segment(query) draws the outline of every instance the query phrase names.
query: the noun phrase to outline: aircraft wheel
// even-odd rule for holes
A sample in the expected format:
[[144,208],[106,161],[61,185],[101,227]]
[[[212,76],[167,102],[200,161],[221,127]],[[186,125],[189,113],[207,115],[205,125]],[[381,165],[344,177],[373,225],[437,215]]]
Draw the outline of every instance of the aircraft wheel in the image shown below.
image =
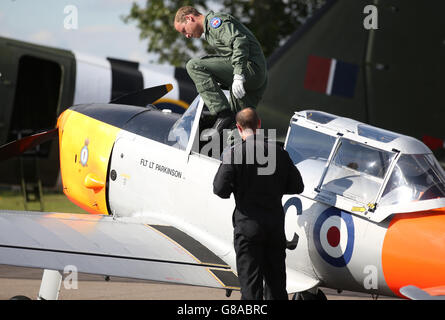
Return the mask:
[[18,296],[15,296],[9,299],[12,300],[33,300],[29,298],[29,297],[21,295],[16,295]]
[[321,301],[323,300],[327,300],[327,298],[325,294],[324,294],[322,290],[318,289],[316,294],[314,294],[308,291],[298,292],[300,293],[295,293],[292,299],[293,300],[317,300]]

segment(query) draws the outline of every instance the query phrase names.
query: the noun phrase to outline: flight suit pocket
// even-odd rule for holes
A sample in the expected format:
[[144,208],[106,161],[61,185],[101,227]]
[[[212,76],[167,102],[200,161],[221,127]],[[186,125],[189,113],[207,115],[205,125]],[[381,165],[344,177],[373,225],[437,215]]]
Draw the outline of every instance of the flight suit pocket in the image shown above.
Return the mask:
[[261,71],[259,67],[249,60],[246,65],[246,73],[245,77],[246,77],[245,89],[250,91],[251,90],[256,90],[262,86],[264,84],[265,80],[264,74]]
[[252,62],[250,61],[248,61],[246,65],[247,72],[246,77],[246,79],[249,79],[253,77],[256,73],[252,65]]
[[196,83],[196,87],[197,91],[201,93],[202,92],[213,89],[215,86],[213,79],[209,78],[199,83]]

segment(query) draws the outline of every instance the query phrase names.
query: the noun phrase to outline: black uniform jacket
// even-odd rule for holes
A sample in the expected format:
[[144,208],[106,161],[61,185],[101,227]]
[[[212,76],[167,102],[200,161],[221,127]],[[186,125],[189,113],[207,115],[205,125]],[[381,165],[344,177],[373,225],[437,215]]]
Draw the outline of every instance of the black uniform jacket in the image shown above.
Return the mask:
[[[284,224],[284,214],[282,204],[282,195],[287,194],[297,194],[303,191],[304,185],[300,174],[288,154],[281,145],[253,134],[243,142],[228,149],[223,154],[223,161],[218,170],[213,183],[214,193],[222,198],[229,198],[233,191],[235,199],[236,206],[233,218],[234,227],[241,220],[254,220],[261,224]],[[273,168],[274,162],[272,156],[275,151],[275,168]],[[265,159],[270,159],[266,164]],[[255,156],[251,157],[253,152]]]

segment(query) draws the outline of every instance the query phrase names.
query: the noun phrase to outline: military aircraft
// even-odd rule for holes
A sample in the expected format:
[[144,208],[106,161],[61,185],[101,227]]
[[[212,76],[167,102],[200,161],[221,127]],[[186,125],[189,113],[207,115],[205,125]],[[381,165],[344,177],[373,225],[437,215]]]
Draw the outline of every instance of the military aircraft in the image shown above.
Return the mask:
[[[185,69],[162,65],[152,65],[108,57],[98,57],[79,52],[38,45],[8,38],[0,37],[0,145],[36,133],[43,129],[53,128],[59,115],[70,106],[83,103],[106,103],[128,93],[139,91],[145,88],[172,82],[175,88],[159,101],[153,103],[159,107],[166,108],[178,113],[184,112],[197,94],[193,83]],[[47,142],[39,147],[32,156],[20,159],[16,158],[0,164],[0,184],[20,184],[21,161],[25,162],[24,177],[33,180],[34,176],[39,171],[43,186],[52,187],[57,184],[59,176],[58,145]],[[34,169],[35,156],[38,160],[38,170]]]
[[[213,177],[222,161],[199,141],[206,127],[203,120],[204,101],[198,96],[183,115],[161,111],[150,104],[172,89],[170,85],[146,89],[141,93],[122,97],[113,104],[79,104],[68,109],[59,116],[55,129],[10,143],[0,148],[1,160],[18,155],[25,150],[54,137],[58,137],[63,191],[70,200],[92,214],[0,211],[0,264],[38,268],[45,269],[39,297],[43,299],[57,299],[62,277],[61,272],[67,266],[74,266],[80,272],[234,290],[238,289],[231,217],[234,207],[234,199],[221,199],[213,194]],[[287,243],[287,291],[300,299],[326,299],[320,287],[415,299],[438,298],[445,294],[445,267],[443,239],[445,232],[445,175],[431,151],[419,140],[331,114],[310,110],[295,113],[290,120],[285,146],[302,175],[306,187],[302,194],[283,197]],[[118,102],[144,100],[143,106],[125,105]]]

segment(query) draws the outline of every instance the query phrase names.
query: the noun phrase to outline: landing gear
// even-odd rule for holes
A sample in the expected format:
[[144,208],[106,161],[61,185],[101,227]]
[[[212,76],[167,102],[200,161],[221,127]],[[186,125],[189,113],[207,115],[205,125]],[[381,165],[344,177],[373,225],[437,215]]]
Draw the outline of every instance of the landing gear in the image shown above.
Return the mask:
[[38,300],[57,300],[58,298],[62,280],[62,273],[56,270],[52,270],[44,269],[40,290],[38,296]]
[[[62,280],[62,272],[55,270],[51,270],[45,269],[43,273],[42,280],[39,293],[37,299],[40,300],[57,300],[58,298]],[[33,300],[26,296],[22,295],[18,295],[9,299],[12,300]]]
[[20,295],[16,295],[18,296],[15,296],[9,299],[10,300],[32,300],[32,299],[26,296]]
[[317,288],[314,290],[306,291],[295,293],[292,298],[292,300],[317,300],[321,301],[323,300],[327,300],[326,296],[323,292],[323,291]]

